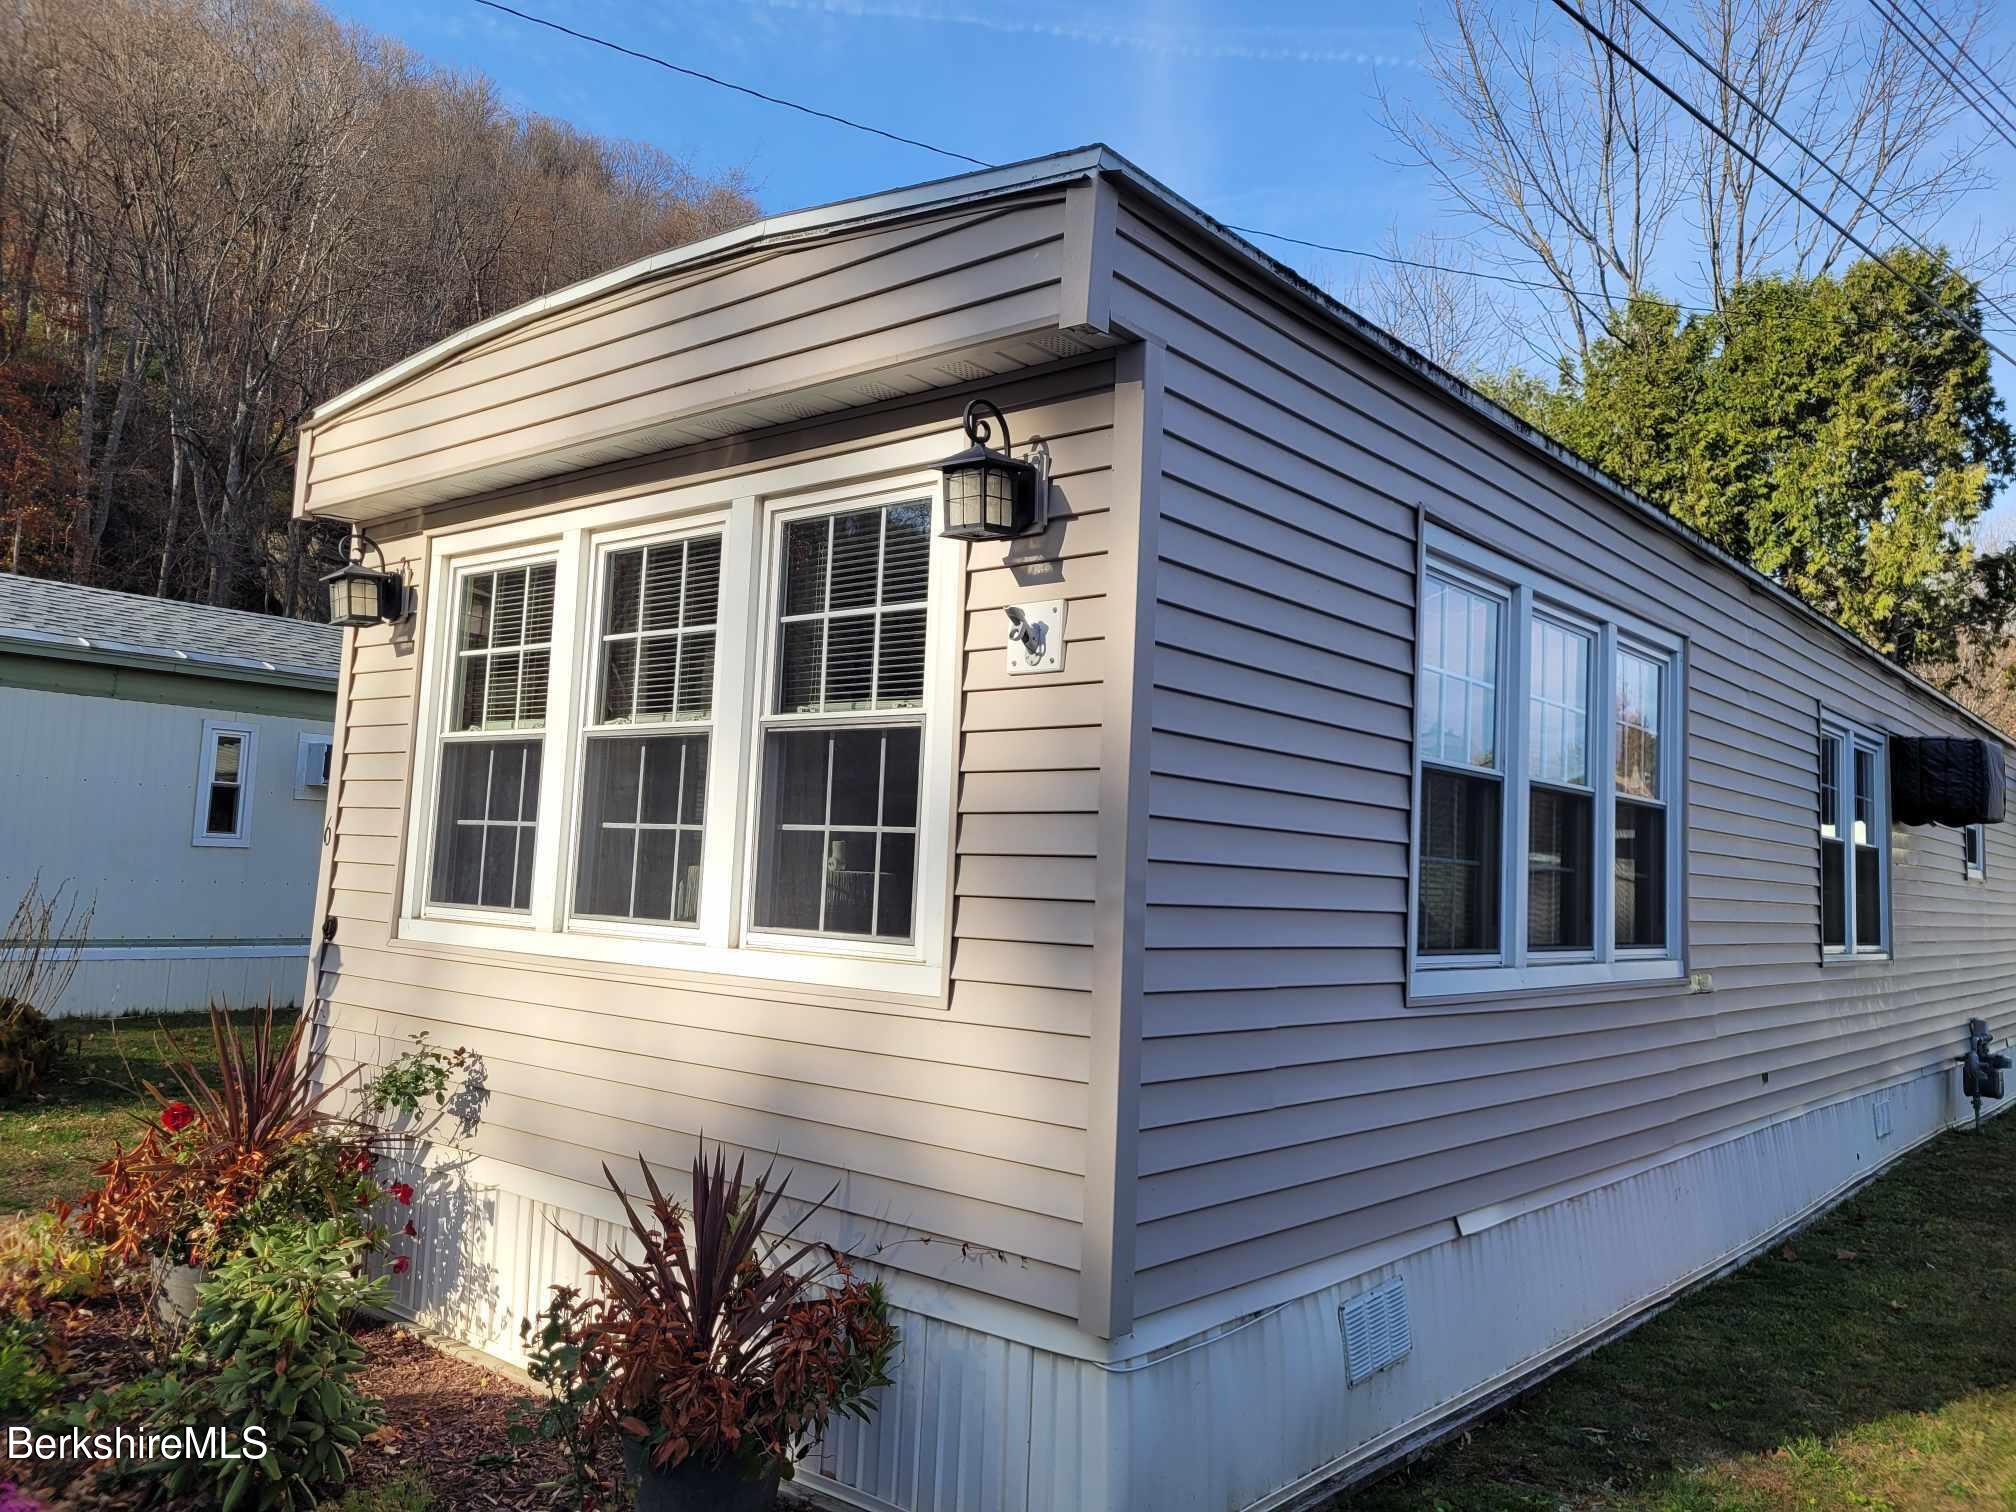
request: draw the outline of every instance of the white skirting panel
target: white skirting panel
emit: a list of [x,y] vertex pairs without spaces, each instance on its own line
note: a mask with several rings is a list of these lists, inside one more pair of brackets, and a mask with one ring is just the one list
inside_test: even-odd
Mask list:
[[[836,1428],[804,1487],[835,1504],[910,1512],[1225,1512],[1291,1507],[1320,1497],[1328,1484],[1594,1340],[1829,1203],[1906,1148],[1962,1117],[1956,1074],[1943,1071],[1787,1119],[1472,1232],[1218,1328],[1208,1344],[1193,1339],[1116,1370],[905,1313],[902,1374],[876,1423]],[[1408,1283],[1413,1351],[1390,1369],[1349,1388],[1338,1311],[1350,1297],[1397,1274]],[[1878,1140],[1874,1104],[1888,1101],[1891,1133]]]
[[[1769,1124],[1521,1213],[1472,1215],[1468,1232],[1240,1317],[1136,1359],[1097,1363],[1097,1340],[1075,1357],[1056,1329],[1022,1329],[1004,1310],[999,1334],[980,1326],[992,1304],[965,1299],[957,1323],[918,1309],[948,1310],[888,1276],[904,1338],[892,1385],[872,1423],[839,1422],[806,1466],[798,1488],[826,1504],[900,1512],[1234,1512],[1294,1507],[1590,1343],[1826,1206],[1908,1147],[1966,1116],[1954,1071],[1941,1071]],[[397,1284],[399,1311],[500,1358],[522,1365],[519,1324],[539,1311],[552,1283],[584,1284],[584,1266],[554,1224],[609,1247],[622,1233],[607,1193],[439,1147],[417,1163],[415,1265]],[[1360,1290],[1402,1276],[1410,1296],[1412,1351],[1389,1369],[1349,1387],[1338,1309]],[[1886,1102],[1890,1134],[1877,1138],[1877,1103]]]
[[126,1014],[201,1011],[217,1000],[234,1009],[262,1005],[269,997],[282,1006],[300,1003],[307,957],[305,947],[258,952],[196,950],[182,955],[169,946],[130,951],[112,950],[82,958],[67,990],[54,1007],[55,1018],[113,1017]]

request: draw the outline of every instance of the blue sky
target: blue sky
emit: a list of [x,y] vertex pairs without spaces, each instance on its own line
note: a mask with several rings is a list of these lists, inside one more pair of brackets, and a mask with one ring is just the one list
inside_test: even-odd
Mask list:
[[[772,0],[512,0],[518,8],[771,92],[984,159],[1002,162],[1104,140],[1221,220],[1345,246],[1376,247],[1390,227],[1403,237],[1469,229],[1437,203],[1421,173],[1404,168],[1376,113],[1378,89],[1433,110],[1433,93],[1421,66],[1420,0],[1349,4],[1279,3],[1263,7],[1183,0],[1096,6],[1059,0]],[[334,0],[334,13],[400,40],[438,63],[491,75],[513,106],[565,118],[592,132],[649,140],[705,169],[743,168],[766,210],[786,210],[961,171],[954,161],[757,102],[459,0]],[[2006,192],[1979,195],[1942,226],[1915,229],[1961,239],[1985,226],[1991,242],[2015,233]],[[1269,242],[1269,250],[1343,292],[1359,268],[1356,260]],[[1990,160],[2003,184],[2016,184],[2016,150]],[[1995,42],[2016,44],[2016,16],[2001,16]],[[2000,390],[2016,398],[2016,374],[1997,363]],[[1543,0],[1503,0],[1521,18]],[[2016,527],[2016,506],[2001,507],[1997,518]]]

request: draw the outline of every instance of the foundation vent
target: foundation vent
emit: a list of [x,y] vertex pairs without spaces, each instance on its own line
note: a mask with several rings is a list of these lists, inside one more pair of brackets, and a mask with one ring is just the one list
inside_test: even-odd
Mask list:
[[1404,1358],[1411,1349],[1411,1327],[1405,1278],[1395,1277],[1347,1300],[1338,1311],[1345,1346],[1349,1385],[1353,1386]]
[[1887,1098],[1882,1098],[1874,1101],[1872,1105],[1875,1137],[1880,1140],[1888,1138],[1892,1133],[1891,1101]]

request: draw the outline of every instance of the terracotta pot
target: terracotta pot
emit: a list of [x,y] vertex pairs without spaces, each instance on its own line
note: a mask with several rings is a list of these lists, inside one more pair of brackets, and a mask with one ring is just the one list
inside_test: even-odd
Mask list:
[[668,1469],[649,1468],[645,1446],[627,1437],[622,1446],[625,1468],[634,1490],[637,1512],[769,1512],[775,1503],[780,1477],[776,1471],[755,1479],[743,1478],[731,1467],[706,1466],[690,1460]]
[[197,1305],[197,1287],[207,1280],[207,1267],[170,1264],[158,1258],[153,1261],[151,1269],[156,1286],[156,1312],[161,1322],[172,1329],[181,1329],[193,1315]]

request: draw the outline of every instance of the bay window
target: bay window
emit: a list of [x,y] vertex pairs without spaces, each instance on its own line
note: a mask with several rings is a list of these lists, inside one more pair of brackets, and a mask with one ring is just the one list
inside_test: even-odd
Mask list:
[[1825,716],[1819,733],[1819,850],[1821,870],[1821,938],[1824,957],[1878,956],[1887,952],[1888,901],[1887,896],[1888,821],[1887,755],[1883,735]]
[[1680,977],[1680,713],[1682,646],[1678,638],[1565,589],[1432,526],[1418,619],[1416,722],[1417,808],[1409,987],[1414,999],[1618,981],[1654,981]]
[[936,477],[878,496],[666,495],[543,518],[535,527],[550,544],[518,545],[511,526],[487,527],[437,541],[429,579],[440,584],[422,678],[428,736],[419,757],[424,823],[410,838],[409,889],[398,926],[410,938],[925,993],[942,986],[954,737],[944,692],[955,680],[958,603],[949,586],[965,547],[934,535]]

